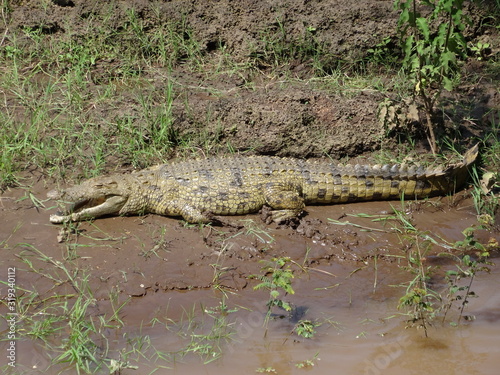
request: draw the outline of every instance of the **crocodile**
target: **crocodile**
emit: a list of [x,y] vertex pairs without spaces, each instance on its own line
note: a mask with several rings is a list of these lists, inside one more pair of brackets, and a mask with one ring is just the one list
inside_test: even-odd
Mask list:
[[85,220],[111,215],[139,215],[149,213],[180,217],[190,223],[209,223],[217,215],[239,215],[257,212],[264,206],[270,207],[270,218],[278,223],[301,215],[305,205],[343,203],[361,201],[398,199],[402,196],[408,199],[419,199],[440,195],[452,194],[464,185],[468,176],[468,167],[475,162],[478,154],[477,144],[465,153],[461,162],[448,166],[426,167],[401,164],[389,165],[361,165],[339,164],[335,162],[263,156],[234,156],[182,161],[159,165],[131,173],[92,178],[79,185],[63,190],[53,190],[48,193],[49,198],[72,203],[68,210],[50,216],[50,222],[55,223]]

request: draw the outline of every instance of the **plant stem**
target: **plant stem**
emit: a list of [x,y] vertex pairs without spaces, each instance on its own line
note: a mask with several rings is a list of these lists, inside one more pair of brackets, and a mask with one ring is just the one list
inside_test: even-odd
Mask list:
[[420,94],[424,99],[424,103],[426,116],[426,120],[428,133],[427,138],[433,155],[436,155],[437,149],[437,144],[435,136],[434,129],[432,121],[433,105],[433,100],[432,100],[425,95],[425,93]]
[[459,324],[463,315],[463,312],[465,307],[468,302],[468,299],[472,284],[474,279],[475,273],[473,272],[470,278],[469,285],[467,286],[465,296],[463,301],[462,304],[459,316],[457,322],[457,324]]

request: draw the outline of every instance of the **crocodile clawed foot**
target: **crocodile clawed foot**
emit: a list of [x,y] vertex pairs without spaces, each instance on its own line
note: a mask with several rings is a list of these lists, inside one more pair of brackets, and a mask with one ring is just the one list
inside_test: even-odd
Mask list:
[[278,224],[281,224],[286,222],[290,220],[296,219],[302,212],[302,209],[298,210],[290,209],[284,209],[280,210],[275,210],[271,211],[271,213],[272,221]]
[[263,222],[267,225],[271,224],[273,220],[272,219],[272,210],[269,206],[265,205],[261,208],[260,212],[260,217]]
[[240,229],[244,226],[226,217],[214,215],[213,213],[209,212],[203,212],[203,215],[208,219],[210,224],[213,226],[228,227]]
[[284,210],[274,210],[268,206],[263,206],[260,212],[261,219],[268,225],[274,222],[279,225],[283,225],[293,227],[299,226],[299,217],[303,211],[282,209]]

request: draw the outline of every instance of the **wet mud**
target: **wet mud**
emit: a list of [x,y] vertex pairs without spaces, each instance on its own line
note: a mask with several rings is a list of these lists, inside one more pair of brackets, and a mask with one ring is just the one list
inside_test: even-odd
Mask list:
[[[406,327],[405,319],[396,308],[399,298],[404,294],[402,286],[414,277],[406,268],[405,253],[410,247],[409,239],[395,229],[402,227],[392,220],[376,221],[393,213],[393,208],[405,211],[415,227],[443,243],[451,243],[463,239],[462,230],[478,223],[474,208],[467,191],[448,197],[416,202],[374,202],[340,205],[307,207],[307,213],[294,225],[265,224],[258,214],[225,218],[231,226],[192,226],[175,219],[153,215],[141,217],[112,217],[78,224],[68,234],[48,222],[48,217],[57,207],[35,208],[22,189],[12,189],[2,195],[1,207],[2,273],[9,267],[16,267],[17,284],[28,290],[38,290],[40,300],[49,295],[71,293],[70,282],[59,285],[41,274],[51,274],[64,280],[64,274],[54,265],[40,259],[40,253],[73,269],[85,270],[96,301],[87,312],[94,317],[112,313],[117,303],[127,302],[119,314],[125,326],[118,330],[109,330],[108,344],[111,349],[127,347],[127,340],[146,336],[150,342],[142,357],[131,362],[139,366],[139,370],[123,369],[122,373],[147,374],[161,364],[179,373],[230,374],[235,368],[251,374],[259,369],[273,368],[279,374],[301,373],[299,366],[306,364],[317,374],[330,373],[333,366],[341,373],[377,374],[382,373],[421,373],[423,367],[428,374],[449,373],[493,374],[498,351],[494,343],[499,334],[500,281],[498,267],[491,266],[491,274],[481,273],[474,282],[473,288],[478,297],[471,300],[465,314],[475,316],[475,320],[462,322],[457,328],[437,321],[429,330],[429,338],[425,338],[421,329]],[[269,291],[252,289],[259,282],[250,275],[262,274],[263,261],[289,256],[300,267],[295,267],[293,285],[295,294],[284,297],[294,308],[292,313],[277,311],[265,326]],[[190,339],[182,334],[192,328],[188,322],[196,321],[198,334],[210,332],[213,322],[207,311],[215,314],[222,301],[227,305],[231,339],[219,341],[221,357],[209,365],[210,359],[187,353],[173,360],[163,361],[155,357],[154,350],[172,353],[184,350]],[[40,348],[36,340],[21,340],[18,346],[20,368],[32,374],[33,366],[43,372],[54,354]],[[438,291],[446,286],[442,273],[455,264],[447,255],[454,251],[441,246],[435,246],[426,255],[425,266],[436,266],[431,286]],[[299,319],[322,323],[313,339],[302,338],[292,332]],[[497,231],[477,231],[478,239],[485,243],[491,238],[500,239]],[[41,197],[48,190],[40,184],[31,192]],[[21,258],[28,259],[40,273],[33,272]],[[456,307],[450,314],[450,320],[457,320]],[[494,252],[492,261],[497,262],[499,254]]]

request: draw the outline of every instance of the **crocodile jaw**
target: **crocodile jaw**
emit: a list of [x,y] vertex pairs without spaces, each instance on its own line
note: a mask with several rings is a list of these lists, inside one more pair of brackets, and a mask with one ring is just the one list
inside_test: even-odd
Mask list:
[[[57,224],[74,221],[79,221],[87,219],[95,218],[106,215],[118,214],[127,201],[126,197],[115,195],[117,196],[103,196],[98,198],[88,199],[81,199],[70,206],[67,212],[54,214],[50,216],[50,222]],[[48,195],[51,198],[55,198],[60,194],[52,190]]]

